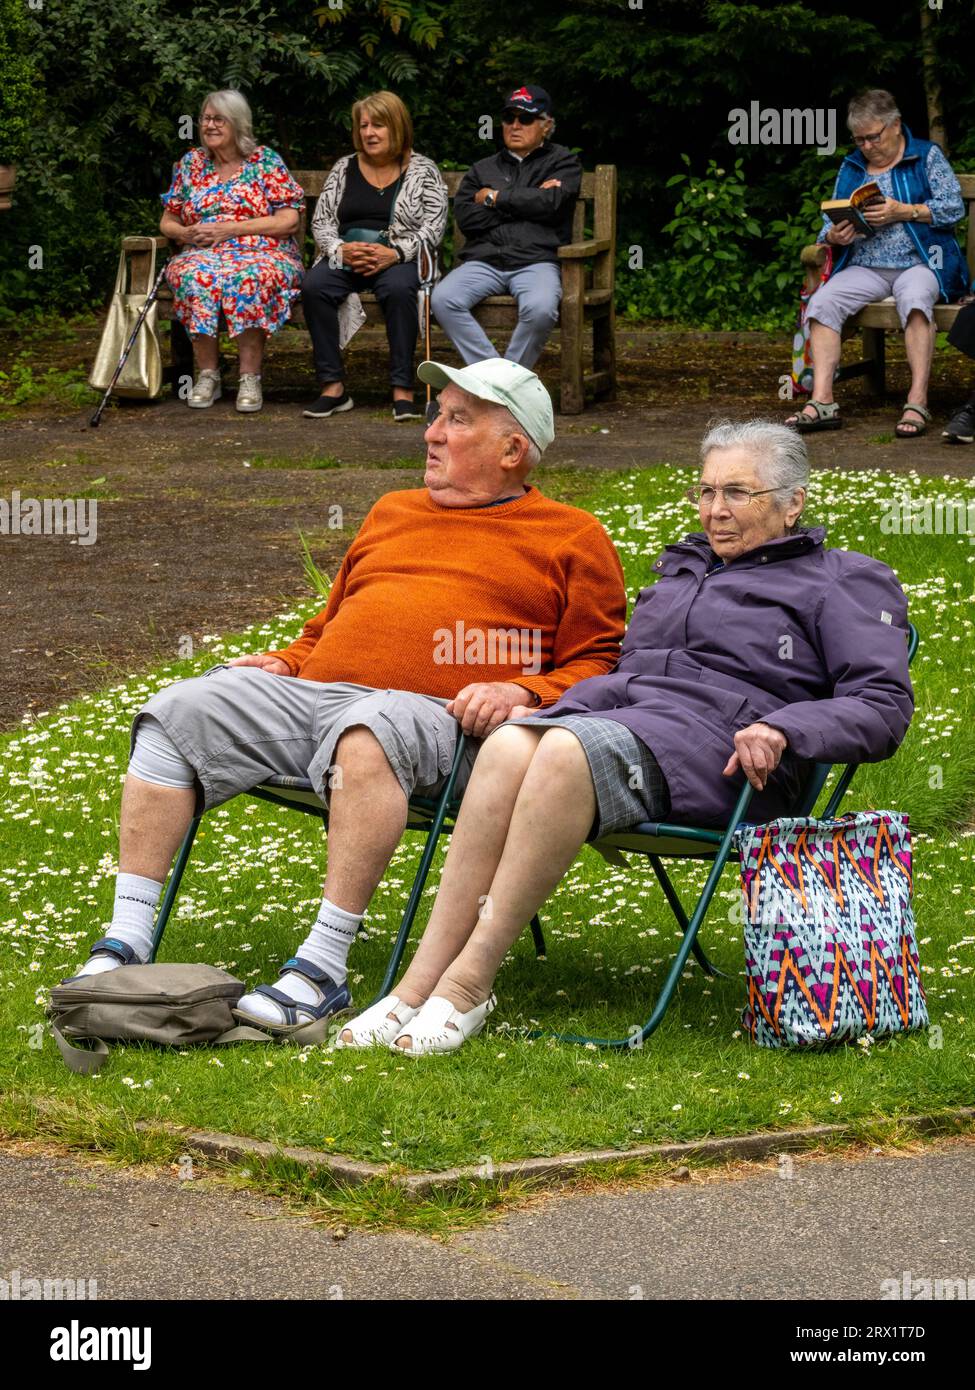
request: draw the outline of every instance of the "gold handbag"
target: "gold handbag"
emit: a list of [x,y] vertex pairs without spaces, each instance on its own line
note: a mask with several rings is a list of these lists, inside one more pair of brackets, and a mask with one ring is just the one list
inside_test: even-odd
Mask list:
[[[156,278],[156,246],[152,241],[146,293],[127,293],[125,289],[127,274],[126,251],[121,252],[115,287],[88,384],[99,392],[107,389]],[[162,392],[162,362],[157,326],[157,302],[151,306],[114,389],[115,395],[135,399],[156,399]]]

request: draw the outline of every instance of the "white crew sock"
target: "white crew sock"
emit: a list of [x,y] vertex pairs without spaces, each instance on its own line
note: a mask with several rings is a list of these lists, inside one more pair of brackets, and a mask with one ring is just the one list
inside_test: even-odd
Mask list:
[[[347,977],[346,959],[362,920],[362,915],[349,913],[323,898],[315,925],[295,954],[326,972],[336,984],[343,984]],[[274,982],[276,988],[298,1003],[313,1003],[317,997],[316,990],[306,978],[294,972],[288,972]],[[273,1023],[281,1023],[283,1018],[282,1008],[276,1002],[260,994],[252,993],[243,997],[237,1004],[251,1014]]]
[[[140,963],[147,961],[151,952],[154,922],[163,884],[154,880],[137,875],[118,873],[116,880],[115,902],[112,923],[104,935],[120,941],[133,948]],[[88,960],[78,973],[85,976],[98,974],[117,967],[121,962],[115,956],[99,955]]]
[[323,897],[315,924],[308,936],[296,952],[297,957],[306,959],[327,972],[337,985],[344,983],[347,977],[347,957],[363,919],[363,914],[353,914],[338,907]]

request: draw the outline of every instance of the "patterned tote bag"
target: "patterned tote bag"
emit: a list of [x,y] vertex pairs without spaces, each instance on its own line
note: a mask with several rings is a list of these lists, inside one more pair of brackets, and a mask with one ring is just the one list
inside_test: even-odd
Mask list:
[[928,1017],[918,958],[912,904],[911,843],[907,815],[887,811],[845,814],[834,820],[783,817],[763,825],[739,827],[735,839],[740,859],[748,1001],[741,1021],[755,1043],[770,1047],[807,1046],[887,1034],[927,1026]]

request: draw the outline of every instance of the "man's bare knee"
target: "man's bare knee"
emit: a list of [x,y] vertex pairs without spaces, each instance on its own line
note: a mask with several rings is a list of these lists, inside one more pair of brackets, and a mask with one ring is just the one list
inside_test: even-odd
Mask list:
[[398,782],[383,746],[367,726],[356,726],[344,731],[337,741],[328,773],[328,784],[332,792],[358,788],[374,788],[377,781]]

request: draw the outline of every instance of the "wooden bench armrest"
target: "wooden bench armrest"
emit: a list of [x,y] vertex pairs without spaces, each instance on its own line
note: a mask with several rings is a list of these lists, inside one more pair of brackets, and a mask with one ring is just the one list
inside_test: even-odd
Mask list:
[[805,275],[805,289],[810,292],[814,291],[819,285],[827,253],[827,245],[823,241],[806,246],[801,252],[800,259]]
[[127,236],[122,238],[122,249],[126,251],[147,249],[149,245],[154,244],[157,251],[164,250],[170,245],[169,239],[161,235],[153,236]]
[[584,259],[610,250],[612,244],[609,238],[603,238],[592,240],[565,245],[558,247],[558,255],[560,259]]

